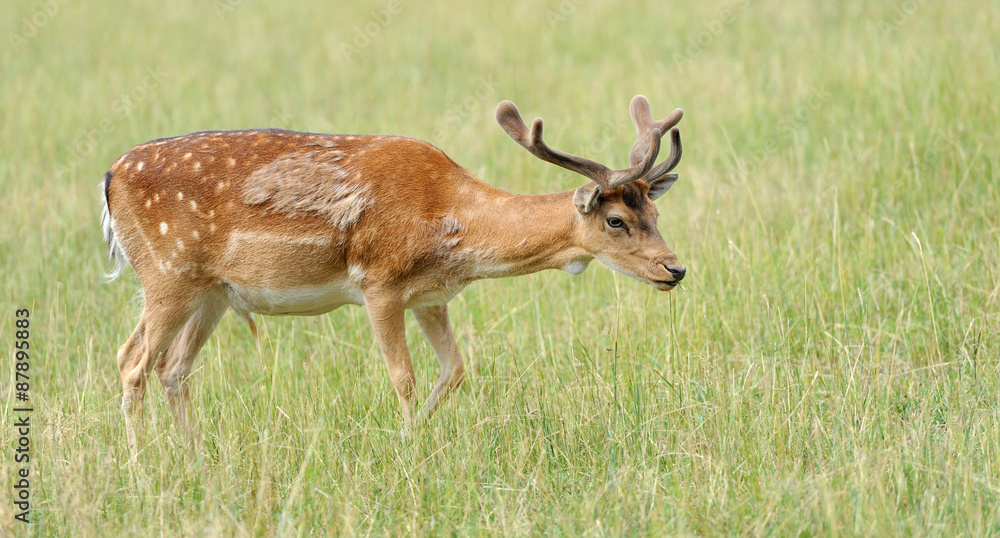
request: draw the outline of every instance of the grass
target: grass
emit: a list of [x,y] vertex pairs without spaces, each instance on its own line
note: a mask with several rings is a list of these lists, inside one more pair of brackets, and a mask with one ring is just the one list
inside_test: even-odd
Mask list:
[[[12,503],[0,501],[0,533],[31,536],[164,535],[486,534],[491,535],[995,535],[1000,533],[1000,205],[997,5],[962,10],[943,2],[708,2],[671,6],[646,0],[618,7],[586,2],[472,2],[449,8],[407,2],[313,6],[219,0],[148,5],[21,2],[2,19],[0,248],[7,305],[32,310],[32,525],[15,522]],[[259,345],[241,322],[228,314],[202,353],[191,381],[203,445],[186,453],[156,382],[146,398],[150,418],[140,466],[128,467],[115,354],[138,320],[134,277],[104,285],[105,251],[99,232],[98,182],[111,162],[137,142],[204,129],[272,126],[323,132],[396,133],[432,141],[481,178],[512,192],[539,193],[576,188],[582,179],[531,158],[493,123],[493,106],[509,97],[529,116],[543,115],[551,144],[622,167],[633,135],[625,107],[636,92],[649,96],[656,116],[684,107],[682,180],[661,202],[660,228],[690,273],[683,289],[664,295],[596,265],[578,278],[555,272],[473,285],[452,303],[452,319],[469,368],[466,383],[410,442],[400,441],[398,406],[362,309],[346,308],[317,318],[264,318]],[[4,452],[0,482],[12,494],[15,436],[11,366],[0,389]],[[437,362],[409,319],[420,394],[429,393]],[[13,328],[0,334],[3,349],[13,349]]]

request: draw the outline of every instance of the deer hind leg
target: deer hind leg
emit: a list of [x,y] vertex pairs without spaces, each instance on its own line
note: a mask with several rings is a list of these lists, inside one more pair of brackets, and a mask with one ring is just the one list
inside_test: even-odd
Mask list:
[[145,298],[145,305],[139,323],[129,339],[119,350],[117,360],[123,388],[122,410],[125,416],[126,432],[132,458],[136,457],[138,452],[137,423],[141,426],[142,416],[142,406],[148,376],[158,360],[180,329],[191,315],[197,296],[161,295],[150,293],[148,289]]
[[452,330],[448,314],[447,305],[413,308],[414,314],[426,338],[433,348],[440,364],[440,375],[434,388],[420,410],[417,418],[418,422],[427,420],[451,391],[455,390],[462,382],[464,378],[464,366],[457,343]]
[[224,293],[215,287],[200,300],[200,305],[189,318],[167,349],[162,358],[155,366],[155,371],[167,396],[175,422],[184,435],[187,443],[193,444],[198,435],[198,428],[191,420],[191,410],[188,379],[195,358],[214,330],[229,306]]

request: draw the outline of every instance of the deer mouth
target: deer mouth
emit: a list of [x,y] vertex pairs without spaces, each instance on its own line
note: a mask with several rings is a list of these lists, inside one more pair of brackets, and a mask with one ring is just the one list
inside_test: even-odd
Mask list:
[[678,281],[651,281],[650,284],[655,288],[660,291],[669,291],[675,288],[679,283]]
[[602,262],[610,268],[618,272],[636,280],[644,284],[649,285],[660,291],[669,291],[675,288],[681,282],[675,279],[667,280],[658,279],[649,274],[642,275],[638,272],[625,269],[622,265],[617,264],[612,261],[599,258]]

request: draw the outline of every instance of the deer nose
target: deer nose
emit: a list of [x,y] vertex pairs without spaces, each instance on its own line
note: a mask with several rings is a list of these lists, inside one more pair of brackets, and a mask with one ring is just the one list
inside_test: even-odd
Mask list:
[[669,265],[665,267],[670,273],[673,277],[675,281],[681,281],[684,277],[686,273],[686,268],[682,266],[671,266]]

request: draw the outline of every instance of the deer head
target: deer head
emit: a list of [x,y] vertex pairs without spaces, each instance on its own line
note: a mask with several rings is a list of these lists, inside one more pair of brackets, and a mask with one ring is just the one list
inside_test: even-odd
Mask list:
[[[663,291],[672,290],[685,275],[686,270],[667,246],[657,228],[658,210],[652,202],[664,194],[678,180],[678,175],[670,172],[680,161],[682,149],[679,132],[675,126],[683,116],[682,109],[676,109],[664,119],[657,121],[652,117],[647,98],[637,94],[630,103],[630,114],[638,133],[630,153],[630,168],[613,170],[597,162],[549,147],[542,138],[543,123],[541,118],[536,118],[529,129],[513,102],[503,101],[497,106],[496,119],[508,135],[538,158],[583,175],[593,182],[577,188],[572,199],[578,213],[576,232],[584,249],[613,269]],[[661,137],[669,131],[671,137],[671,151],[666,160],[654,166],[660,149]]]

